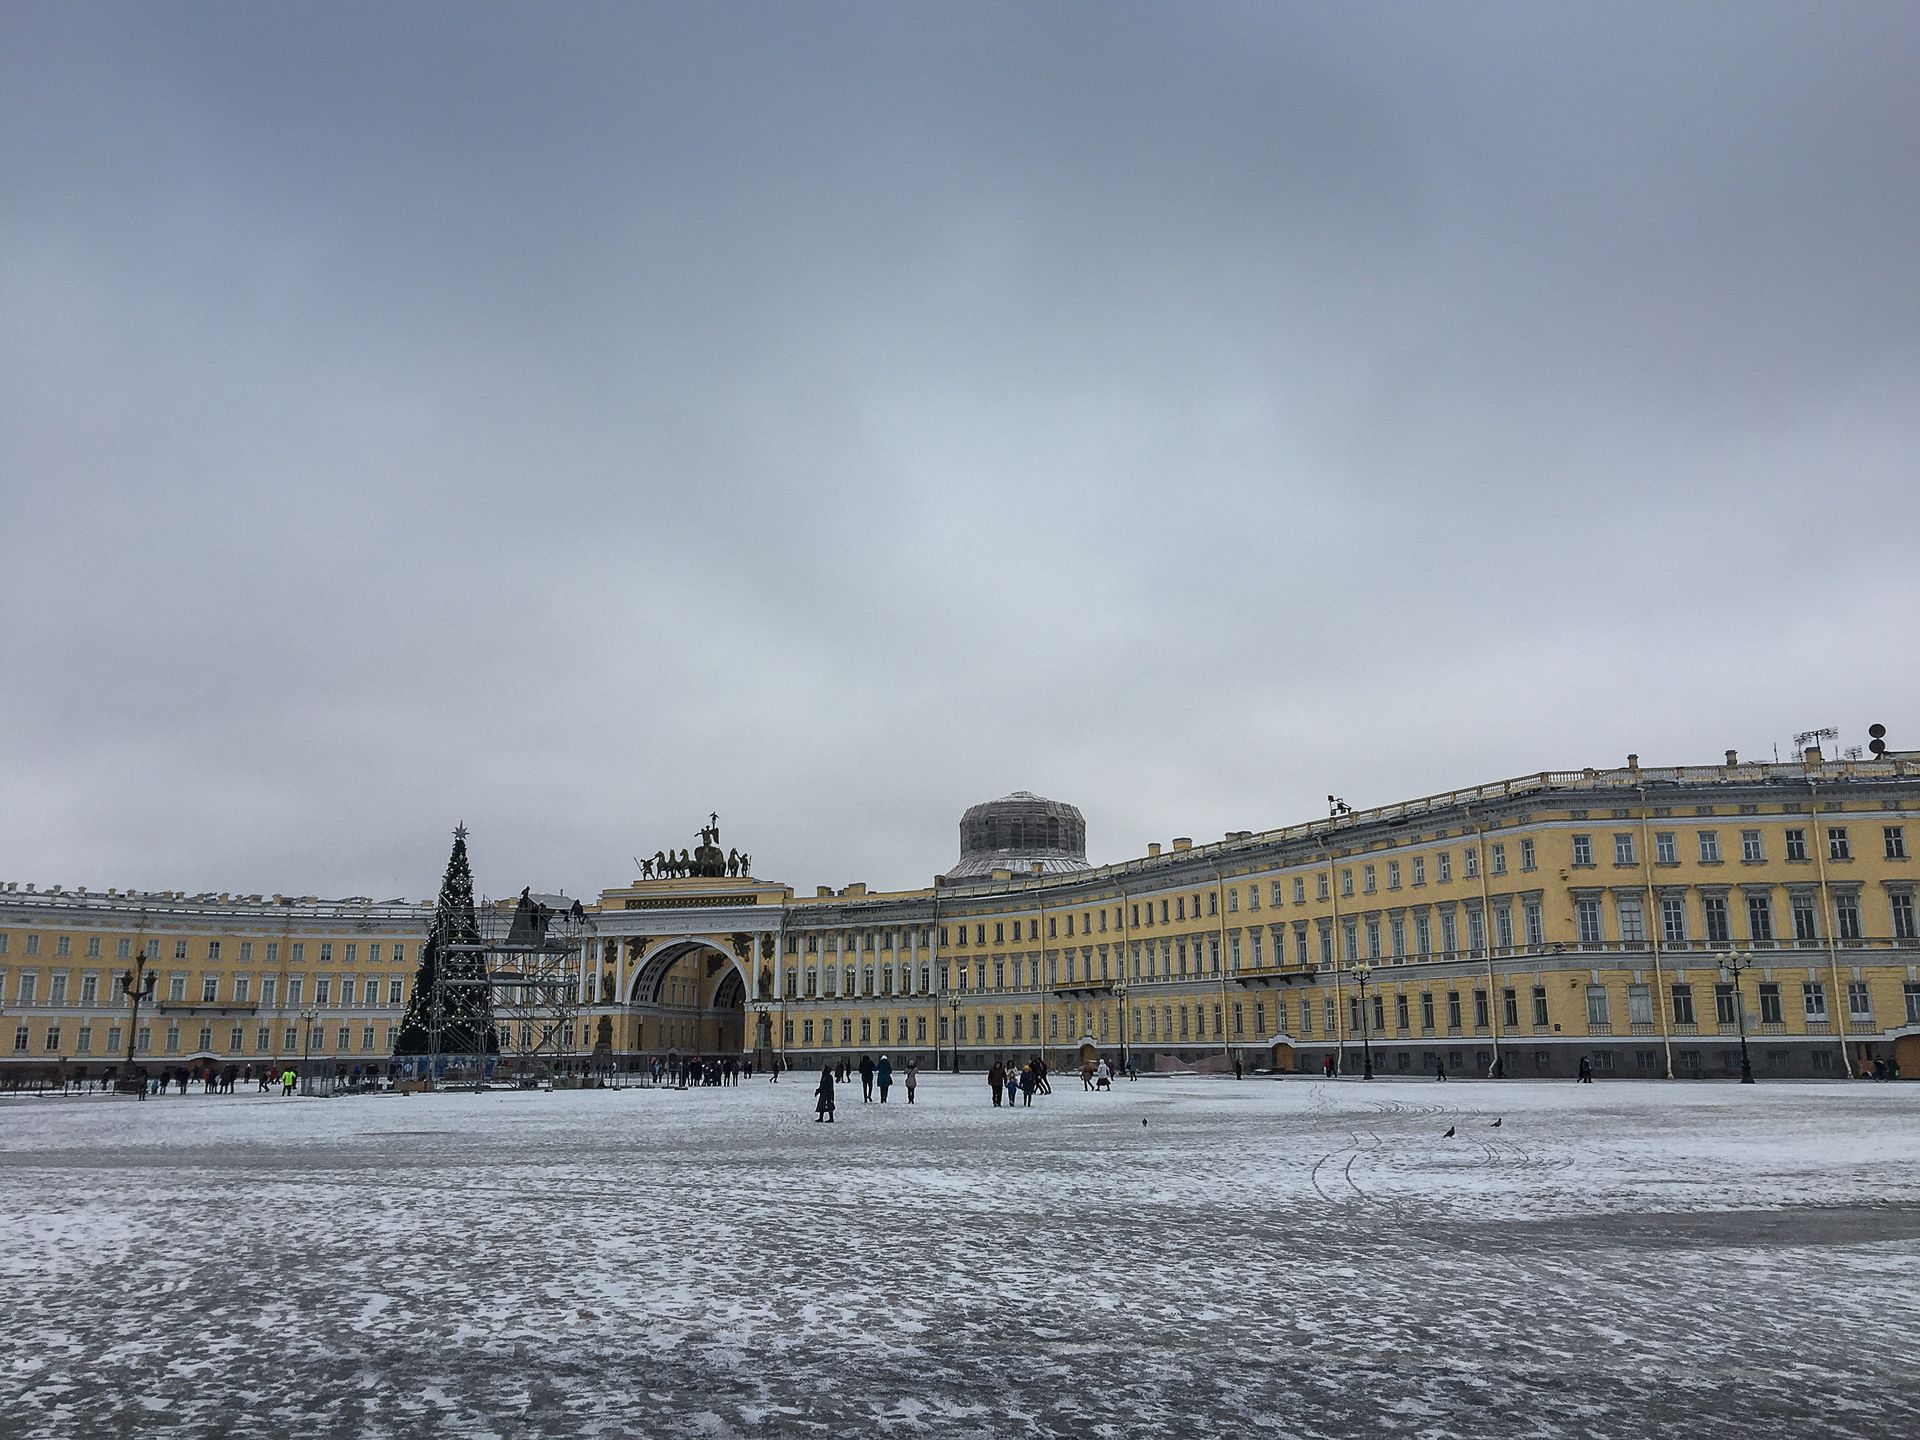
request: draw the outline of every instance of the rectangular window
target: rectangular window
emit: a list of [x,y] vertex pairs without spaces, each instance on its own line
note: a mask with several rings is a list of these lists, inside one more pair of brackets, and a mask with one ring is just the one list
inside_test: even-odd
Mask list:
[[1663,941],[1668,944],[1682,944],[1688,939],[1684,898],[1674,896],[1667,896],[1660,899]]
[[1629,1024],[1636,1026],[1651,1026],[1653,1022],[1652,999],[1650,987],[1644,984],[1631,984],[1628,989],[1629,1011]]
[[1634,837],[1631,832],[1623,832],[1614,834],[1614,861],[1616,865],[1630,865],[1635,863],[1635,852]]
[[1722,1026],[1736,1026],[1736,1001],[1734,987],[1730,984],[1716,984],[1715,989],[1715,1003],[1716,1023]]
[[1410,860],[1411,872],[1411,883],[1415,886],[1424,886],[1426,882],[1425,863],[1424,857],[1416,856]]
[[211,1003],[217,1001],[218,991],[218,977],[214,975],[205,975],[203,979],[201,990],[201,999],[203,1003]]
[[1399,861],[1388,861],[1387,866],[1387,888],[1391,891],[1395,891],[1401,888],[1401,865]]
[[1751,938],[1755,941],[1771,941],[1773,937],[1769,896],[1764,895],[1748,895],[1747,900],[1748,921]]
[[169,976],[168,1000],[179,1002],[184,1002],[186,998],[186,983],[187,977],[183,974],[176,973]]
[[88,1006],[92,1006],[98,1003],[98,977],[93,975],[87,975],[82,978],[81,997],[81,1004]]
[[1796,893],[1790,896],[1790,909],[1796,941],[1813,942],[1819,940],[1814,896],[1810,894]]
[[1870,1025],[1872,1018],[1872,1010],[1869,986],[1865,982],[1853,981],[1848,983],[1847,987],[1849,1018],[1854,1021]]
[[1883,835],[1885,850],[1885,857],[1889,859],[1907,859],[1907,854],[1904,841],[1904,830],[1902,825],[1888,825],[1883,828]]
[[1605,987],[1590,985],[1586,990],[1587,1017],[1590,1028],[1610,1027],[1609,997]]
[[1462,1011],[1460,993],[1456,990],[1449,990],[1447,994],[1447,1022],[1450,1029],[1459,1030],[1462,1026]]
[[1717,831],[1701,829],[1698,833],[1699,857],[1702,864],[1718,864],[1721,858],[1719,848]]
[[1642,899],[1638,894],[1617,896],[1616,903],[1621,940],[1626,943],[1645,943],[1645,935]]
[[1511,906],[1503,904],[1495,909],[1495,929],[1496,945],[1505,950],[1513,949],[1514,938]]
[[1489,846],[1489,859],[1490,873],[1495,876],[1505,875],[1507,871],[1506,846],[1504,842],[1492,842]]
[[268,1008],[272,1008],[276,1004],[277,978],[269,976],[262,979],[261,990],[261,1003]]
[[1742,858],[1745,863],[1756,863],[1764,861],[1765,857],[1762,832],[1756,829],[1749,829],[1741,831]]
[[1845,941],[1857,941],[1861,939],[1861,919],[1857,895],[1842,892],[1834,897],[1837,939]]
[[1890,903],[1893,935],[1897,939],[1911,940],[1916,938],[1916,921],[1914,897],[1911,893],[1899,892],[1890,896]]
[[319,1005],[327,1005],[331,1003],[331,977],[323,976],[316,979],[315,988],[315,1003]]
[[1441,851],[1436,854],[1436,875],[1438,883],[1451,883],[1451,854],[1447,851]]
[[1363,867],[1363,889],[1365,894],[1372,894],[1377,892],[1377,884],[1376,865],[1368,864]]
[[245,1003],[250,999],[251,985],[251,977],[246,975],[235,976],[233,984],[235,1003]]
[[1352,868],[1348,867],[1341,870],[1340,875],[1341,893],[1343,897],[1350,897],[1354,895],[1354,880]]
[[1521,840],[1521,852],[1520,867],[1522,871],[1533,871],[1536,867],[1536,848],[1534,840],[1529,838]]
[[1593,897],[1580,897],[1575,901],[1577,934],[1580,943],[1597,944],[1603,940],[1600,900]]
[[1464,847],[1462,854],[1463,878],[1474,878],[1479,875],[1477,847]]
[[1827,832],[1830,861],[1849,861],[1851,857],[1847,828],[1843,827],[1830,827]]
[[1903,987],[1906,1021],[1909,1025],[1920,1024],[1920,983],[1908,982]]
[[1490,998],[1486,989],[1476,989],[1473,993],[1475,1024],[1480,1029],[1490,1028]]
[[1723,896],[1709,895],[1702,898],[1702,908],[1705,925],[1706,939],[1711,943],[1724,943],[1730,941],[1730,926],[1727,902]]
[[1677,865],[1677,851],[1676,836],[1674,832],[1656,832],[1655,836],[1656,856],[1656,863],[1663,865]]
[[1420,999],[1421,1024],[1423,1029],[1432,1030],[1435,1025],[1435,1010],[1432,992],[1422,992]]
[[1545,1029],[1550,1025],[1547,990],[1541,986],[1534,986],[1532,992],[1532,1009],[1533,1023],[1536,1028]]
[[1784,833],[1785,858],[1791,862],[1803,862],[1809,859],[1805,829],[1789,828]]
[[1518,992],[1515,988],[1507,987],[1501,991],[1503,1025],[1510,1029],[1517,1028],[1520,1023]]
[[1773,982],[1763,982],[1759,987],[1759,1006],[1761,1023],[1769,1025],[1780,1025],[1784,1023],[1784,1014],[1780,986]]
[[1803,994],[1804,1012],[1806,1020],[1823,1022],[1827,1019],[1826,1002],[1823,983],[1818,981],[1810,981],[1803,984]]

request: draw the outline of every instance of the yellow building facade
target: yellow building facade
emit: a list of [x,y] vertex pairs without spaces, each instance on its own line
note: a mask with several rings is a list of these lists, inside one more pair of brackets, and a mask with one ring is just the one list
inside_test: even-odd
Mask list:
[[[1069,1069],[1098,1054],[1144,1068],[1195,1068],[1426,1075],[1571,1076],[1585,1059],[1598,1079],[1736,1075],[1742,1031],[1756,1075],[1836,1077],[1875,1068],[1920,1077],[1920,956],[1914,851],[1920,757],[1831,762],[1814,751],[1792,763],[1641,767],[1544,773],[1204,844],[1178,839],[1122,864],[1087,866],[1078,811],[1026,795],[969,810],[960,865],[922,890],[879,893],[857,886],[810,895],[750,877],[639,879],[588,906],[563,1033],[548,1038],[570,1068],[628,1069],[661,1054],[735,1055],[805,1067],[867,1052],[968,1069],[1038,1053]],[[386,1067],[433,907],[366,900],[44,889],[13,883],[0,890],[0,1072],[17,1079],[124,1069],[129,1048],[143,1068]],[[118,979],[142,952],[159,979],[136,1027]]]

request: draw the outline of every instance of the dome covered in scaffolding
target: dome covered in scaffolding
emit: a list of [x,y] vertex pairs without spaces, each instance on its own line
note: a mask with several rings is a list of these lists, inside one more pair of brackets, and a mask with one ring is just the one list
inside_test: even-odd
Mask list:
[[1016,875],[1061,874],[1087,870],[1084,818],[1076,806],[1040,797],[1024,790],[970,807],[960,820],[961,859],[943,878],[951,882],[988,878],[994,870],[1007,870]]

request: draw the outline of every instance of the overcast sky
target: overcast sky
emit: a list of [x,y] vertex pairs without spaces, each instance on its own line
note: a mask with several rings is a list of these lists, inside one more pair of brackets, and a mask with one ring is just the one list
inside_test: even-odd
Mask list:
[[468,823],[480,887],[595,893],[717,811],[760,875],[797,884],[921,885],[955,859],[960,811],[1018,787],[1079,804],[1095,861],[1324,815],[1329,791],[1360,807],[1545,768],[1763,755],[1816,725],[1919,747],[1920,8],[1914,5],[842,4],[8,4],[0,25],[0,879],[64,885],[431,896],[456,822]]

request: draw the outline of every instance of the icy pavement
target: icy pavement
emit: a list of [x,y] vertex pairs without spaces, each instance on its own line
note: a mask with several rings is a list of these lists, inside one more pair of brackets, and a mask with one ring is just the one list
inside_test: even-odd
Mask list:
[[792,1436],[1904,1436],[1920,1435],[1911,1313],[1920,1288],[1920,1085],[1503,1084],[1150,1079],[1092,1096],[1070,1076],[1028,1110],[992,1110],[981,1079],[924,1078],[918,1104],[864,1105],[843,1086],[839,1124],[813,1124],[806,1076],[730,1089],[408,1097],[25,1101],[0,1106],[0,1433],[9,1437]]

